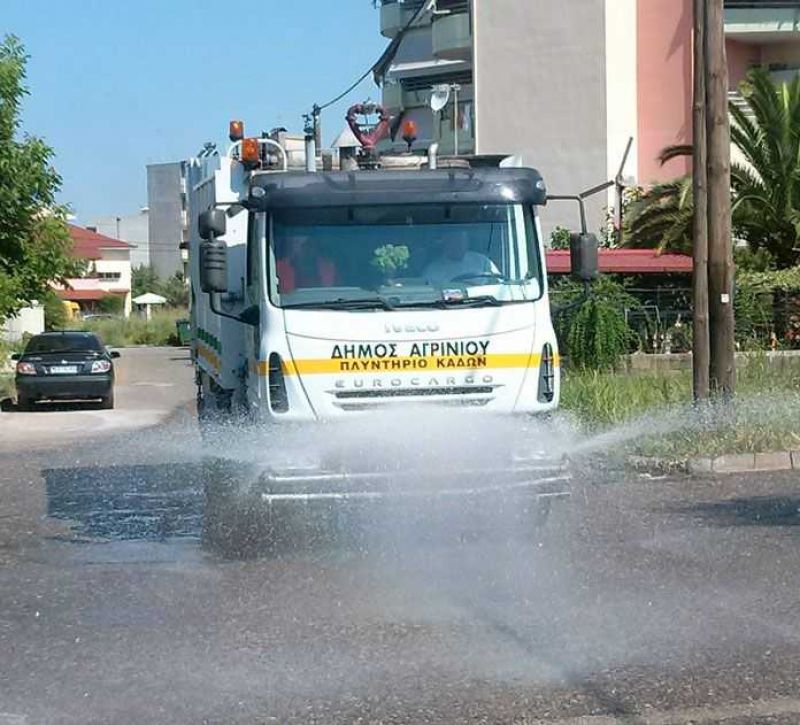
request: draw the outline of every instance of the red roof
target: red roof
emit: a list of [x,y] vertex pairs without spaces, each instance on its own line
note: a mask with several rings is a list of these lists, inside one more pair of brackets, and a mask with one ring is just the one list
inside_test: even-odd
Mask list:
[[106,297],[116,295],[124,295],[126,291],[119,291],[96,289],[56,289],[56,294],[61,299],[72,301],[81,301],[100,300]]
[[[599,249],[599,272],[606,273],[648,274],[673,273],[691,274],[693,267],[692,257],[687,255],[666,253],[658,254],[656,250],[646,249]],[[570,250],[546,250],[547,271],[551,274],[568,274],[570,270]]]
[[132,245],[120,240],[103,235],[85,228],[70,224],[68,224],[70,235],[74,243],[73,252],[74,256],[84,259],[98,259],[102,258],[102,250],[107,249],[130,249]]

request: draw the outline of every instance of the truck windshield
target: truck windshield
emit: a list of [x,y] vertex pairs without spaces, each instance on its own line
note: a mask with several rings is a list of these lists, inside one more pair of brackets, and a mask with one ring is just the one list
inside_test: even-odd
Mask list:
[[362,305],[391,309],[396,307],[501,304],[536,300],[542,295],[543,285],[538,243],[531,211],[518,204],[396,205],[276,210],[270,218],[270,295],[274,304],[285,307],[338,307],[354,309]]

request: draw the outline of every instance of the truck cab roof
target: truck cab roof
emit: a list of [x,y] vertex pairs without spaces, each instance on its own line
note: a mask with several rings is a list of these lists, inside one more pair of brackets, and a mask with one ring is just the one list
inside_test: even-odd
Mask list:
[[252,179],[248,207],[261,212],[274,209],[328,207],[360,205],[415,204],[503,204],[545,205],[547,197],[546,186],[539,172],[530,168],[449,168],[432,170],[368,170],[313,173],[301,172],[255,174]]

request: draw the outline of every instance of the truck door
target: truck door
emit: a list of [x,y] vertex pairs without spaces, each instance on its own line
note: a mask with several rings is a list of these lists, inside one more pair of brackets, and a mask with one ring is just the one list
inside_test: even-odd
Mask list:
[[[263,251],[262,247],[263,233],[263,218],[250,211],[248,215],[247,231],[245,309],[260,310],[261,306]],[[257,413],[261,403],[261,394],[260,355],[263,320],[259,319],[258,324],[249,326],[245,335],[245,349],[247,360],[247,381],[246,386],[248,410],[252,413]]]

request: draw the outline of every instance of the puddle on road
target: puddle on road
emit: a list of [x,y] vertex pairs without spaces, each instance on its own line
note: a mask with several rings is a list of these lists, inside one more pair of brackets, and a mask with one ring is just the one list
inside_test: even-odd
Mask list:
[[184,537],[199,537],[202,523],[204,501],[202,487],[196,466],[186,463],[176,464],[163,464],[79,467],[47,469],[42,472],[45,480],[48,516],[66,521],[77,534],[96,539],[161,541]]

